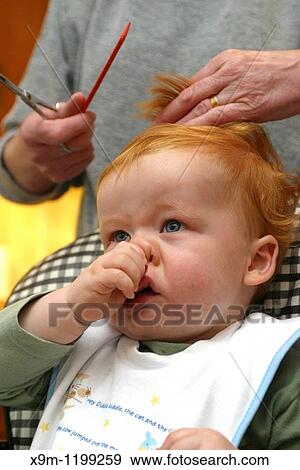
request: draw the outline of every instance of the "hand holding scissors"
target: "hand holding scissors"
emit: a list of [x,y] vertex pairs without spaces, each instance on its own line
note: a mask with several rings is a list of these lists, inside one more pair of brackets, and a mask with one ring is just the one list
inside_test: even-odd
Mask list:
[[[35,111],[25,118],[14,138],[7,143],[4,156],[4,160],[8,170],[21,185],[33,192],[40,192],[40,186],[33,188],[33,181],[36,182],[41,175],[48,182],[44,186],[46,192],[54,184],[72,179],[82,173],[95,156],[91,140],[93,134],[96,115],[87,109],[97,90],[104,78],[125,39],[131,24],[129,22],[123,32],[87,98],[80,92],[74,93],[67,102],[61,103],[55,107],[38,98],[28,91],[18,87],[3,76],[0,81],[18,96]],[[20,153],[21,148],[23,153],[18,158],[26,158],[29,164],[30,171],[34,176],[29,178],[24,174],[25,162],[17,162],[16,153]],[[23,173],[19,170],[23,167]]]

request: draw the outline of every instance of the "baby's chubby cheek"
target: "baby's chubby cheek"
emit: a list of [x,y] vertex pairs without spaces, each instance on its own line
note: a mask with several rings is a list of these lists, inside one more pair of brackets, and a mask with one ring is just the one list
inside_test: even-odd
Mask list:
[[215,304],[222,308],[224,293],[224,276],[220,269],[212,263],[202,261],[197,262],[195,258],[184,261],[177,260],[165,267],[165,277],[167,285],[168,301],[172,303],[188,305],[192,309],[204,313],[209,311]]
[[172,263],[165,267],[165,276],[169,297],[174,301],[180,303],[186,303],[200,300],[202,296],[201,293],[204,292],[208,285],[206,273],[204,269],[201,269],[197,263],[185,262],[179,260]]

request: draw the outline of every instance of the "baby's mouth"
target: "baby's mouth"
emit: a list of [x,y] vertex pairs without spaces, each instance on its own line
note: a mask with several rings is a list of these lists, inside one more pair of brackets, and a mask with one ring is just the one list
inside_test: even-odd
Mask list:
[[141,280],[138,288],[133,299],[126,299],[124,306],[132,306],[133,304],[140,303],[150,303],[154,300],[151,299],[160,294],[155,290],[154,289],[152,281],[148,276],[144,275]]
[[139,297],[146,296],[151,296],[159,294],[153,290],[151,286],[148,286],[138,291],[137,292],[133,300]]

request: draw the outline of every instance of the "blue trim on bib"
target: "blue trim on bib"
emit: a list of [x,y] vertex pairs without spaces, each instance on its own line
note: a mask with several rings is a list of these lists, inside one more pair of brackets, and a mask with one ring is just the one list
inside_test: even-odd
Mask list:
[[296,341],[300,339],[300,329],[298,329],[281,347],[276,353],[273,358],[256,393],[256,394],[251,403],[236,431],[233,437],[232,442],[234,446],[238,447],[239,444],[248,427],[254,416],[266,393],[284,357],[288,351],[293,345]]
[[45,407],[44,407],[45,409],[52,396],[54,392],[55,387],[58,373],[59,367],[57,366],[52,369],[50,381],[48,389],[46,398]]

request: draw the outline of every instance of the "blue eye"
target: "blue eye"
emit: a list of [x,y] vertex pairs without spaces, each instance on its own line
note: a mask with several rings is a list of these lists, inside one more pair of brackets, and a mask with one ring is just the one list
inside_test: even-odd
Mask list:
[[129,241],[131,237],[130,236],[128,233],[122,230],[120,230],[113,233],[113,241],[118,242],[118,243],[124,241]]
[[176,220],[170,220],[166,222],[163,228],[163,232],[175,232],[180,231],[183,227],[184,229],[184,225],[180,222]]

